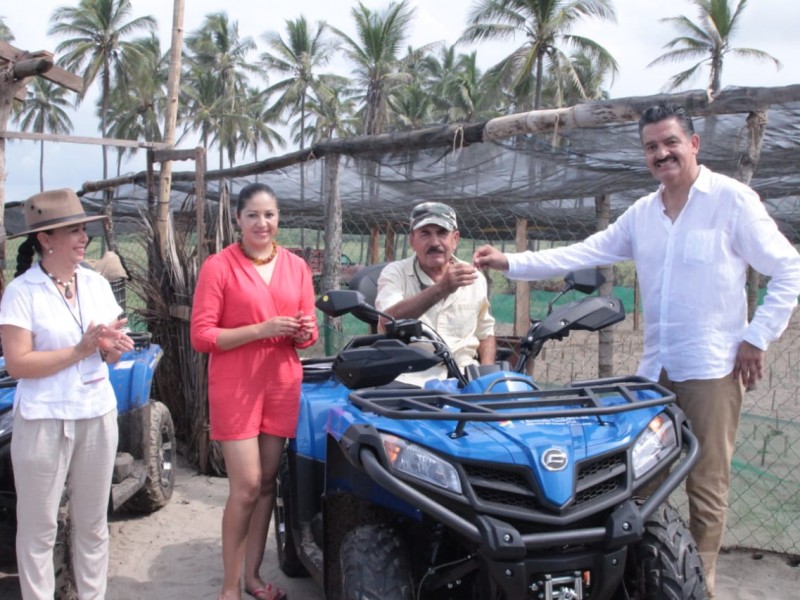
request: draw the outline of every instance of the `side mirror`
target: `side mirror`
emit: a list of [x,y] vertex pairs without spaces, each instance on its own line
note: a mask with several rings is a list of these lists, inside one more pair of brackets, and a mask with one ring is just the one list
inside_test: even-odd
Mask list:
[[337,317],[351,312],[355,309],[368,307],[364,295],[360,292],[353,290],[331,290],[322,294],[316,301],[315,306],[325,314],[331,317]]
[[571,272],[566,275],[564,279],[566,286],[569,290],[575,290],[585,294],[589,294],[594,292],[605,282],[605,278],[599,270],[595,268],[583,269]]

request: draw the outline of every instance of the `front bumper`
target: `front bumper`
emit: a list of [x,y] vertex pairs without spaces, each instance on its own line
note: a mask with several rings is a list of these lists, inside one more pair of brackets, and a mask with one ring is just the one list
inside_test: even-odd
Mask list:
[[[392,474],[381,462],[370,446],[361,446],[357,451],[358,462],[369,477],[392,494],[423,512],[436,522],[443,524],[476,548],[477,560],[511,600],[530,597],[559,598],[545,591],[553,584],[549,574],[558,573],[580,585],[581,573],[589,571],[593,574],[592,589],[594,598],[607,598],[617,588],[624,572],[628,545],[638,542],[643,535],[646,521],[682,482],[696,462],[699,452],[699,442],[684,422],[681,426],[683,452],[671,471],[646,500],[639,502],[629,497],[611,512],[604,525],[592,527],[558,528],[546,532],[522,533],[513,525],[495,517],[480,514],[474,521],[465,518]],[[571,553],[551,553],[543,550],[555,547],[579,547],[584,549]]]

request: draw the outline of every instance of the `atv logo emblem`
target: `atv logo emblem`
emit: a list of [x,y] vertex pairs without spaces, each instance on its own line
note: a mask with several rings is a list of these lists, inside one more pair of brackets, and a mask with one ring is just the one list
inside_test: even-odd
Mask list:
[[557,448],[551,448],[546,450],[542,456],[541,461],[546,470],[553,472],[564,470],[567,466],[568,462],[568,458],[567,454],[564,450]]

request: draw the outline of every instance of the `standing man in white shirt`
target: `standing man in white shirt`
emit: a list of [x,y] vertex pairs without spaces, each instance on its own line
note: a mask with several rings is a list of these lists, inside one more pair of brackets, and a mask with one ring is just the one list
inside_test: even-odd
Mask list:
[[[637,374],[658,381],[676,393],[679,406],[686,412],[701,443],[700,459],[686,482],[690,505],[690,527],[703,559],[710,596],[714,595],[715,567],[725,528],[731,462],[744,388],[762,377],[767,345],[779,337],[787,326],[800,294],[800,255],[780,232],[755,192],[742,183],[711,171],[696,161],[701,142],[685,109],[671,105],[660,105],[647,109],[640,118],[639,129],[647,166],[661,184],[657,190],[634,203],[611,226],[572,246],[536,252],[504,254],[489,245],[477,249],[472,260],[477,268],[489,267],[507,272],[509,279],[534,280],[560,276],[571,270],[634,259],[642,295],[644,318],[644,347]],[[748,264],[771,278],[764,301],[748,324],[745,285]]]
[[[454,256],[460,237],[455,209],[437,201],[418,204],[411,212],[409,242],[415,254],[411,257],[388,264],[379,276],[375,307],[397,319],[420,319],[440,334],[447,344],[453,357],[461,368],[471,364],[494,364],[496,349],[494,331],[495,319],[491,317],[486,278],[469,263],[458,259]],[[398,377],[399,381],[421,385],[428,379],[447,377],[445,369],[440,366],[418,373],[411,373]]]

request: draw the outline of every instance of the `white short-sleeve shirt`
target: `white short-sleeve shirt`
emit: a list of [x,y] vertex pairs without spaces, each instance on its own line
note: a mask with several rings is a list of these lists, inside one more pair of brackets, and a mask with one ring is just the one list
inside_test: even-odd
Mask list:
[[[11,325],[30,331],[33,336],[33,350],[38,351],[56,350],[76,345],[90,324],[111,323],[121,311],[109,284],[101,275],[80,266],[76,272],[76,306],[73,310],[62,296],[51,279],[43,272],[38,262],[8,284],[0,301],[0,325]],[[116,399],[109,379],[107,366],[101,359],[98,353],[49,376],[38,378],[25,378],[18,381],[15,393],[14,409],[20,411],[24,419],[52,419],[75,420],[101,416],[116,408]]]

